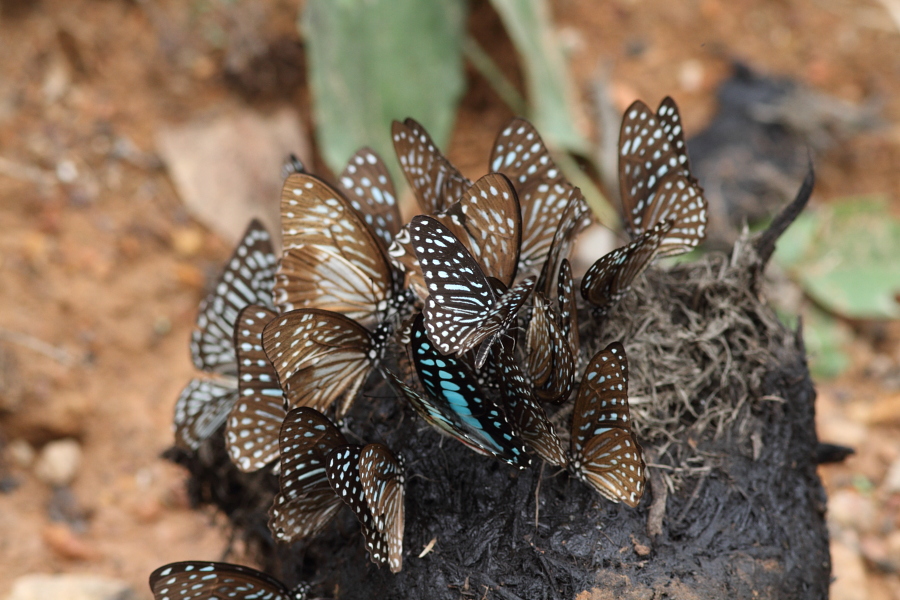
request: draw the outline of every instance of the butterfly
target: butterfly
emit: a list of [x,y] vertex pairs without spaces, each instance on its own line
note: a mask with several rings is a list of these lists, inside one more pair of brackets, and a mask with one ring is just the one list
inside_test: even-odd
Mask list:
[[[440,212],[432,216],[457,237],[470,253],[486,275],[493,277],[508,287],[515,278],[521,241],[521,213],[517,195],[512,185],[504,175],[490,174],[481,178],[465,191],[461,198]],[[407,282],[423,300],[428,296],[420,267],[412,246],[410,230],[411,224],[402,228],[389,249],[390,259],[407,273]]]
[[286,179],[282,192],[282,235],[285,251],[275,278],[274,299],[282,313],[298,308],[316,308],[338,312],[368,327],[382,322],[388,314],[404,305],[408,299],[387,257],[383,238],[379,237],[344,195],[320,179],[304,173],[294,173]]
[[377,564],[388,564],[393,573],[399,572],[402,568],[402,545],[404,522],[404,470],[402,462],[384,444],[369,444],[363,447],[351,445],[342,446],[328,455],[327,475],[334,491],[353,511],[361,525],[366,547],[373,562]]
[[250,472],[258,470],[275,460],[278,456],[278,436],[286,412],[284,407],[285,399],[275,370],[263,350],[261,337],[265,326],[277,316],[273,310],[257,305],[251,305],[244,308],[239,314],[234,332],[237,361],[238,398],[228,416],[225,435],[226,449],[232,461],[241,471]]
[[491,171],[502,173],[511,180],[518,194],[522,212],[522,241],[519,259],[519,270],[525,275],[538,273],[545,261],[557,231],[572,203],[580,203],[584,205],[578,220],[572,221],[577,230],[570,237],[590,222],[590,216],[580,191],[569,183],[551,158],[549,152],[534,127],[524,119],[514,117],[501,131],[495,140],[489,162]]
[[673,221],[667,221],[657,225],[652,229],[638,236],[634,241],[607,254],[593,264],[586,272],[581,283],[581,291],[583,298],[594,306],[597,313],[602,316],[608,313],[630,288],[635,279],[646,269],[657,254],[664,239],[673,226]]
[[[213,290],[201,303],[196,325],[192,333],[190,348],[194,365],[202,371],[231,378],[237,376],[237,358],[234,343],[235,323],[241,310],[250,304],[272,307],[273,277],[277,261],[269,234],[261,223],[253,219],[218,279]],[[194,379],[185,387],[175,405],[174,425],[176,446],[196,450],[202,442],[216,431],[226,419],[237,397],[234,380]]]
[[428,336],[443,354],[464,353],[475,348],[488,338],[492,338],[479,349],[476,364],[479,368],[483,364],[490,346],[515,320],[519,311],[533,289],[535,278],[530,276],[506,291],[497,280],[489,280],[467,249],[450,231],[434,218],[421,215],[413,218],[410,226],[412,245],[420,264],[429,294],[423,311]]
[[385,375],[425,421],[440,431],[458,440],[475,452],[500,459],[512,465],[525,466],[530,462],[521,439],[515,434],[513,425],[499,404],[486,394],[477,382],[477,378],[462,361],[452,356],[442,356],[426,335],[422,314],[417,314],[410,324],[409,339],[409,353],[416,372],[404,377],[384,368]]
[[459,199],[473,183],[466,178],[443,156],[426,131],[420,124],[409,117],[403,123],[394,121],[392,125],[392,137],[396,155],[409,184],[416,196],[422,211],[427,214],[434,214],[440,212]]
[[291,406],[307,406],[323,411],[340,398],[336,412],[339,419],[344,416],[357,396],[372,369],[379,364],[387,342],[394,326],[392,321],[381,322],[373,333],[352,319],[332,311],[310,308],[291,311],[272,320],[263,331],[262,344],[266,354],[274,367]]
[[269,511],[269,528],[276,540],[289,543],[313,535],[322,529],[342,507],[342,501],[335,495],[326,473],[327,460],[331,452],[347,445],[347,440],[328,418],[312,408],[300,407],[287,413],[279,433],[280,463],[279,483],[280,489]]
[[288,589],[282,582],[260,571],[240,565],[219,562],[185,561],[167,564],[154,570],[149,577],[149,584],[155,600],[218,600],[224,598],[235,598],[265,600],[304,600],[309,587],[303,583],[292,589]]
[[619,179],[626,229],[634,239],[664,220],[673,220],[674,224],[660,244],[659,255],[664,256],[688,252],[706,238],[707,206],[702,189],[691,175],[681,121],[677,106],[669,96],[662,100],[656,113],[640,100],[636,101],[625,111],[619,137]]
[[542,293],[536,292],[533,297],[533,306],[531,316],[526,333],[526,356],[525,365],[534,386],[534,394],[539,400],[557,403],[563,403],[569,396],[573,388],[575,365],[573,352],[568,339],[561,328],[558,316]]
[[493,348],[491,352],[491,365],[499,381],[506,411],[509,415],[515,431],[527,445],[537,453],[543,460],[558,466],[563,466],[568,462],[561,443],[543,409],[534,399],[532,386],[528,383],[516,359],[511,341],[507,339]]
[[400,229],[401,220],[394,187],[388,169],[380,157],[370,148],[362,148],[353,155],[338,178],[339,188],[352,206],[387,248]]
[[632,432],[628,401],[628,369],[624,348],[619,342],[613,342],[593,357],[587,366],[575,400],[569,456],[569,466],[577,477],[592,487],[604,497],[614,502],[623,502],[632,507],[638,504],[644,491],[645,469],[641,448]]
[[[578,351],[577,340],[577,314],[571,294],[573,286],[571,272],[567,257],[571,250],[576,235],[587,223],[589,210],[580,192],[571,197],[562,215],[552,239],[532,297],[532,310],[526,333],[526,367],[534,386],[534,393],[540,400],[558,403],[564,402],[570,396],[574,383],[575,359]],[[558,310],[550,303],[555,293]],[[563,264],[568,270],[568,279],[564,279]],[[566,296],[563,289],[567,285],[570,295]],[[565,317],[559,313],[566,309]],[[576,330],[575,339],[570,333]]]

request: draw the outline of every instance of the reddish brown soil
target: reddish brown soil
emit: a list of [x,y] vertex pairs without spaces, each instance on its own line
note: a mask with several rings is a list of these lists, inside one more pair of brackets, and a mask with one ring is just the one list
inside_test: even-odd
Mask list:
[[[6,452],[1,473],[19,486],[0,495],[0,594],[5,595],[16,576],[34,572],[88,572],[123,578],[147,598],[146,575],[156,566],[173,560],[221,558],[228,538],[212,515],[188,510],[181,472],[158,457],[172,440],[169,426],[174,400],[193,372],[186,344],[205,279],[228,254],[227,244],[189,218],[164,171],[153,167],[154,133],[164,124],[185,121],[220,103],[249,101],[264,111],[280,103],[297,106],[308,123],[308,93],[297,78],[277,94],[242,94],[221,73],[231,53],[217,46],[216,27],[232,33],[237,28],[217,2],[35,1],[3,0],[0,23],[0,259],[0,374],[0,431],[4,443],[23,439],[38,449],[50,439],[71,436],[81,441],[85,456],[67,507],[83,517],[62,528],[51,520],[52,491]],[[900,27],[879,4],[839,0],[758,1],[560,0],[553,5],[588,118],[590,79],[605,67],[621,105],[638,96],[653,105],[667,93],[678,98],[689,134],[703,127],[714,109],[714,88],[727,73],[728,58],[738,57],[769,73],[792,76],[819,90],[856,103],[874,95],[883,99],[887,129],[862,135],[830,152],[819,164],[818,202],[860,193],[886,193],[900,215]],[[864,503],[874,514],[869,522],[834,523],[841,560],[834,566],[850,590],[835,589],[835,597],[900,598],[900,495],[882,486],[887,470],[900,459],[900,391],[883,383],[900,368],[897,328],[859,327],[853,371],[839,381],[823,384],[819,418],[825,438],[857,446],[858,454],[843,465],[821,468],[827,485],[845,504]],[[510,113],[476,75],[472,77],[448,154],[469,175],[480,175],[495,131]],[[296,3],[270,1],[241,15],[242,35],[290,49]],[[488,5],[476,3],[473,29],[515,80],[514,55]],[[116,159],[111,149],[117,139],[129,139],[139,153],[129,160]],[[69,160],[80,174],[73,184],[60,183],[54,171]],[[258,85],[247,72],[239,84],[244,91]],[[645,50],[635,56],[625,51],[639,43]]]

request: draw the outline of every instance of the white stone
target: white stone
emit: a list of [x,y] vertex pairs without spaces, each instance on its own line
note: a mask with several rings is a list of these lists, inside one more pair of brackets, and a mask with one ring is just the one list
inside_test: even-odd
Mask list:
[[34,471],[36,476],[44,483],[54,486],[64,486],[70,484],[74,479],[80,467],[82,456],[82,451],[79,443],[75,439],[68,438],[51,442],[45,445],[41,451],[36,463]]
[[18,578],[13,582],[11,591],[5,600],[131,600],[137,597],[126,582],[87,574],[28,574]]

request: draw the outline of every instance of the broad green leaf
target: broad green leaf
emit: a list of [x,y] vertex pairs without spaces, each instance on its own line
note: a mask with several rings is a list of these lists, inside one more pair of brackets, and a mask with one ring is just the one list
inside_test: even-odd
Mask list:
[[803,288],[806,293],[827,309],[850,318],[900,318],[900,305],[897,301],[897,295],[900,291],[900,221],[890,215],[886,202],[882,199],[861,197],[848,199],[801,216],[778,242],[775,258]]
[[462,46],[467,6],[465,0],[309,0],[302,16],[302,29],[307,42],[308,60],[317,138],[324,159],[335,172],[340,171],[349,157],[361,146],[371,146],[394,168],[390,121],[413,117],[424,125],[439,146],[445,146],[453,126],[457,104],[464,90]]

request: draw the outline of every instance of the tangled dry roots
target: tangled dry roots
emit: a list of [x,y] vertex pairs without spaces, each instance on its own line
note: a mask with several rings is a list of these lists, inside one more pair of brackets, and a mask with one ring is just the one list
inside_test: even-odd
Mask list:
[[796,335],[784,327],[756,289],[754,265],[759,263],[754,248],[745,237],[736,244],[730,257],[714,253],[697,262],[680,264],[668,269],[650,268],[608,317],[599,336],[586,336],[599,341],[623,340],[629,359],[630,379],[629,400],[639,441],[652,452],[654,463],[662,470],[671,490],[678,489],[685,476],[709,471],[713,458],[697,449],[697,443],[711,432],[715,440],[729,427],[742,442],[752,433],[747,426],[749,413],[764,402],[783,401],[780,397],[765,393],[761,384],[783,353],[795,347]]

